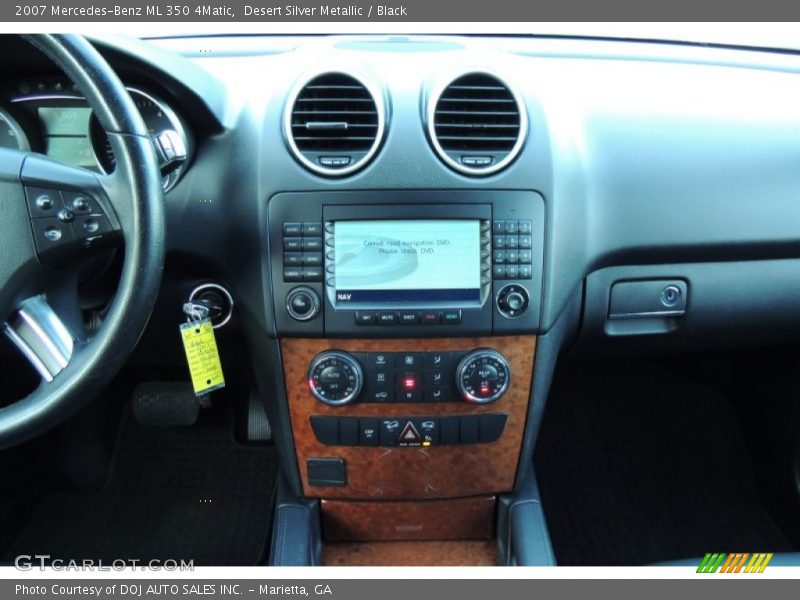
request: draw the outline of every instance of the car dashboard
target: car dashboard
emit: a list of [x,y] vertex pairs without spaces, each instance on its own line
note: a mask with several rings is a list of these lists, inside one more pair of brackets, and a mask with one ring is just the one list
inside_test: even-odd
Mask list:
[[[796,340],[800,334],[796,308],[800,293],[800,61],[796,54],[737,48],[576,38],[448,36],[191,37],[144,40],[100,36],[91,39],[128,87],[150,131],[175,130],[188,150],[186,162],[163,179],[168,254],[162,298],[134,361],[181,364],[172,328],[181,320],[180,306],[192,290],[212,285],[224,291],[226,318],[218,333],[222,347],[229,327],[246,349],[259,398],[265,405],[293,503],[319,498],[326,540],[478,538],[495,535],[492,515],[536,494],[531,459],[556,360],[566,346],[587,354],[676,351]],[[20,65],[0,74],[0,144],[37,152],[102,173],[113,169],[114,158],[83,99],[29,50],[16,49]]]

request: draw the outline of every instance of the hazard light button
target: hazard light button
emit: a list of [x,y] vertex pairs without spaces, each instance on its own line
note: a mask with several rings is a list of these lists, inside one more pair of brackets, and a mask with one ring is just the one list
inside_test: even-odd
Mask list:
[[397,439],[397,444],[400,446],[422,446],[422,438],[418,430],[411,421],[407,421]]

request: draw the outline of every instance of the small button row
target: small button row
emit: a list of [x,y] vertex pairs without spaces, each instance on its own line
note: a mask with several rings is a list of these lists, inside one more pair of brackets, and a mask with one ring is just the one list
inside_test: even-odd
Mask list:
[[319,282],[323,280],[322,233],[322,224],[318,222],[285,222],[283,226],[283,248],[284,282]]
[[367,326],[374,325],[388,326],[399,325],[425,325],[448,324],[459,324],[462,320],[462,314],[460,309],[447,309],[449,310],[395,311],[355,311],[355,324]]
[[493,239],[493,245],[494,249],[532,249],[532,237],[529,235],[495,235]]
[[317,282],[322,281],[322,271],[321,267],[284,267],[284,281],[289,282]]
[[287,222],[283,224],[283,231],[284,237],[322,237],[322,224],[318,222],[306,222],[302,223],[294,222]]
[[311,426],[318,441],[323,444],[334,446],[389,446],[410,447],[488,443],[495,442],[501,437],[507,421],[507,415],[500,413],[489,414],[439,417],[340,417],[315,415],[310,418]]
[[495,220],[493,223],[493,233],[496,235],[532,235],[532,221],[528,220]]
[[518,263],[530,265],[532,261],[532,250],[503,250],[499,249],[494,251],[493,260],[495,264],[516,264]]
[[493,267],[493,276],[495,280],[510,279],[532,279],[532,265],[514,264],[495,264]]
[[321,253],[311,253],[289,252],[285,252],[283,262],[286,267],[311,266],[321,267],[322,263],[322,257]]

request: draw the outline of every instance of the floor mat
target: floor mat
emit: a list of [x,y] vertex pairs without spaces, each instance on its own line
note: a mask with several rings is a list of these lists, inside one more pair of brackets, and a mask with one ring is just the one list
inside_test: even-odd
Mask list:
[[63,560],[89,558],[107,562],[117,559],[157,560],[174,559],[193,560],[195,565],[254,565],[266,560],[278,463],[274,448],[240,446],[232,438],[232,419],[204,413],[193,427],[145,428],[137,424],[129,412],[122,425],[108,482],[101,492],[93,495],[53,494],[44,497],[9,552],[9,558],[21,554],[46,554]]
[[693,384],[674,373],[649,364],[638,363],[624,368],[607,365],[580,366],[562,369],[555,378],[535,453],[535,467],[555,554],[560,565],[639,565],[680,558],[701,557],[708,552],[786,551],[792,549],[758,499],[753,468],[743,440],[737,415],[727,400],[713,390]]

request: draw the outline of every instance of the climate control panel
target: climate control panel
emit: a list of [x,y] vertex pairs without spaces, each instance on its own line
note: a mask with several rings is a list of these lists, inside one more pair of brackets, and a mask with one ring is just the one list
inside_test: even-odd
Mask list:
[[501,398],[508,389],[511,377],[510,366],[505,357],[495,350],[484,348],[471,351],[404,352],[345,352],[337,350],[324,351],[314,357],[308,369],[308,383],[311,394],[322,403],[332,406],[341,406],[355,402],[391,404],[396,403],[431,403],[463,401],[476,404],[488,404]]

